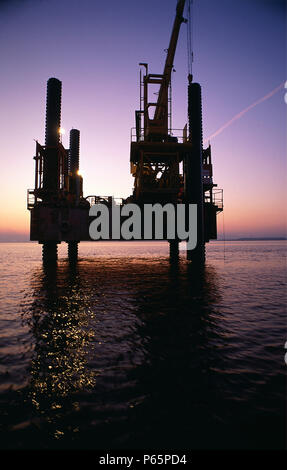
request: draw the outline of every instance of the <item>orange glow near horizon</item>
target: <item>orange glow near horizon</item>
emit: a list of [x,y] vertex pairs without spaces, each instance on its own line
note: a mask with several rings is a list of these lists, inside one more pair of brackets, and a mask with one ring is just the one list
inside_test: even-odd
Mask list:
[[[224,213],[220,213],[217,217],[218,234],[219,238],[226,237],[260,237],[268,236],[273,237],[280,236],[284,236],[286,232],[286,219],[282,218],[282,208],[278,206],[262,207],[258,206],[254,203],[249,206],[247,211],[243,203],[241,207],[239,201],[225,201]],[[30,216],[29,211],[24,208],[17,208],[17,211],[8,209],[8,210],[1,214],[0,225],[0,236],[5,234],[8,242],[7,234],[11,232],[11,236],[20,236],[29,239]]]

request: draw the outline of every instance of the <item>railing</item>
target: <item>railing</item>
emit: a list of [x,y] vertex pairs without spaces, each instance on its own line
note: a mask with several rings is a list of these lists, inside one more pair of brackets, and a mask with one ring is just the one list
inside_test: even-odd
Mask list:
[[223,189],[213,189],[212,194],[212,203],[219,208],[217,209],[221,211],[223,210]]
[[[178,143],[185,143],[189,140],[187,140],[187,135],[186,128],[182,128],[184,129],[173,129],[169,131],[169,135],[170,137],[174,137],[178,139]],[[138,142],[136,128],[134,127],[132,128],[131,129],[131,142]],[[139,132],[139,140],[140,142],[144,141],[144,130],[142,127]]]
[[33,209],[36,203],[36,197],[34,193],[34,189],[28,189],[27,192],[27,209],[29,210]]
[[[123,204],[123,198],[121,198],[110,196],[100,196],[90,195],[85,198],[90,204],[90,206],[97,204],[105,204],[109,206],[115,206]],[[34,208],[37,203],[37,198],[35,194],[35,190],[33,189],[28,189],[27,192],[27,209],[30,210]]]
[[102,196],[90,195],[85,198],[88,202],[89,202],[90,206],[98,204],[105,204],[109,206],[113,206],[120,205],[123,203],[123,198],[120,198],[112,196]]

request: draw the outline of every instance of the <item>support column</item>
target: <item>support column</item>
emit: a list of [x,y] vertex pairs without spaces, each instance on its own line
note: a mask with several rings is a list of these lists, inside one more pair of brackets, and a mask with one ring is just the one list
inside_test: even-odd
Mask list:
[[80,135],[80,131],[76,129],[71,129],[70,133],[69,148],[69,171],[73,173],[73,175],[76,175],[79,169],[79,157]]
[[[61,97],[62,85],[61,81],[55,78],[50,78],[47,83],[46,114],[45,141],[45,153],[43,165],[43,202],[49,204],[54,204],[54,199],[57,195],[59,184],[59,171],[58,150],[58,146],[60,139],[61,109]],[[57,241],[43,242],[42,257],[44,263],[51,263],[57,261]]]
[[[76,204],[78,204],[81,195],[81,191],[80,184],[81,178],[78,174],[79,166],[79,158],[80,136],[80,131],[77,129],[70,129],[69,152],[69,171],[72,175],[70,179],[70,192],[74,194],[76,199]],[[70,263],[76,263],[78,258],[78,241],[69,241],[68,244],[68,258]]]
[[179,244],[178,240],[169,240],[169,248],[170,260],[177,260],[179,256]]
[[58,146],[60,139],[61,111],[61,95],[62,85],[61,81],[55,78],[50,78],[47,83],[46,114],[45,141],[46,150],[44,159],[43,176],[43,188],[46,193],[46,199],[48,199],[53,192],[57,192],[59,185],[59,173],[58,150]]
[[190,75],[189,79],[188,92],[188,108],[189,130],[189,138],[192,144],[192,148],[191,153],[186,156],[184,168],[185,168],[185,199],[186,203],[197,205],[197,245],[195,249],[191,250],[187,250],[187,259],[191,260],[198,263],[204,263],[205,259],[204,223],[204,204],[202,170],[202,115],[201,92],[201,86],[197,83],[192,83],[192,79]]
[[58,247],[57,243],[52,241],[53,242],[47,242],[43,243],[42,248],[42,257],[43,263],[48,264],[52,263],[51,264],[56,262],[58,257]]
[[68,255],[69,261],[70,263],[74,263],[77,262],[78,256],[78,242],[76,241],[70,241],[72,242],[68,242]]

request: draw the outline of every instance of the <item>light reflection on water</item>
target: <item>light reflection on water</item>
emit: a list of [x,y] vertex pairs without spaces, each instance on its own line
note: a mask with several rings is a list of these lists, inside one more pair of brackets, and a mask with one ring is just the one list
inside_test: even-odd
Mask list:
[[210,261],[200,273],[182,259],[179,264],[169,263],[164,247],[151,245],[143,255],[137,244],[127,250],[121,247],[114,251],[110,245],[98,247],[98,257],[90,256],[96,244],[87,244],[77,266],[70,266],[65,258],[60,258],[57,267],[46,269],[30,254],[30,270],[17,275],[20,291],[16,299],[22,307],[10,317],[12,297],[5,302],[4,332],[6,349],[3,372],[3,391],[0,397],[4,411],[2,423],[5,433],[4,446],[18,448],[51,448],[55,447],[102,448],[128,447],[145,448],[187,448],[281,447],[284,437],[284,391],[283,334],[284,293],[278,286],[284,283],[284,275],[279,262],[280,249],[245,247],[229,247],[231,254],[224,264],[218,246],[210,250]]

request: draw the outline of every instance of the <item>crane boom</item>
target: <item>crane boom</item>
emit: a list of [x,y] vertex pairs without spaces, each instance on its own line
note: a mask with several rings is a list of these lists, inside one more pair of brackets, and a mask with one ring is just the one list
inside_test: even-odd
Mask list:
[[171,76],[176,48],[180,29],[182,22],[184,22],[183,13],[185,5],[185,0],[178,0],[176,11],[176,15],[174,21],[173,28],[168,49],[164,68],[163,77],[164,78],[161,84],[154,116],[154,119],[161,119],[166,104],[169,84],[170,84]]
[[[146,69],[146,73],[143,79],[144,95],[143,99],[144,109],[140,111],[136,111],[136,119],[137,135],[139,136],[141,113],[143,113],[144,119],[144,138],[149,141],[165,141],[168,137],[168,91],[171,79],[174,58],[178,39],[181,24],[186,21],[183,17],[183,13],[185,5],[185,0],[177,0],[176,13],[168,49],[163,74],[149,74],[147,64],[142,64]],[[159,86],[158,97],[156,102],[150,102],[148,98],[148,91],[149,85],[155,85]],[[152,107],[154,110],[154,114],[152,118],[149,115],[149,111]]]

